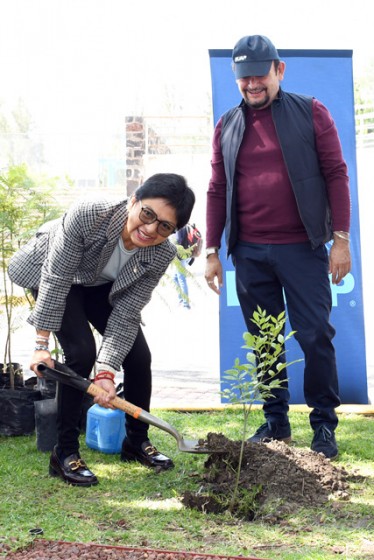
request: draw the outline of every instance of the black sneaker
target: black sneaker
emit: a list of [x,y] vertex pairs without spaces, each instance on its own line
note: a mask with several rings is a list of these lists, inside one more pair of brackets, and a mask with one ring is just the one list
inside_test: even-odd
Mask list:
[[329,429],[327,426],[322,424],[315,430],[314,435],[311,446],[312,450],[318,453],[322,453],[325,457],[331,459],[335,459],[338,455],[338,449],[334,433],[334,431]]
[[281,424],[277,424],[271,421],[268,421],[260,426],[257,430],[254,435],[249,438],[248,441],[254,443],[269,442],[272,440],[284,441],[286,443],[291,443],[291,428],[289,423]]

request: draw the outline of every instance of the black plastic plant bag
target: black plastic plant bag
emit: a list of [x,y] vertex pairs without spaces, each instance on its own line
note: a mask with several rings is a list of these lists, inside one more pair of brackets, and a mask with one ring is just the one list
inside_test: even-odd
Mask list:
[[34,433],[35,429],[35,417],[34,402],[42,399],[41,391],[21,387],[13,390],[9,389],[0,389],[0,435],[7,436],[30,435]]

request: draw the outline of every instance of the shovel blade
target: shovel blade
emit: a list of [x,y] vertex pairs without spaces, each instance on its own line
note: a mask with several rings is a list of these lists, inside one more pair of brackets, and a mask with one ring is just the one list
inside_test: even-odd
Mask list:
[[187,440],[183,438],[178,441],[178,449],[183,452],[186,452],[198,454],[209,454],[213,452],[218,452],[208,449],[203,443],[198,440]]

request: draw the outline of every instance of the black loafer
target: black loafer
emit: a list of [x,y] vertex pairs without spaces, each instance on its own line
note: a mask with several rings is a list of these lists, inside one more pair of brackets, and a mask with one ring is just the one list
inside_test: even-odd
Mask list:
[[67,483],[76,486],[86,486],[86,487],[98,484],[98,480],[92,471],[89,470],[85,462],[80,457],[79,453],[72,454],[67,457],[61,462],[58,457],[55,447],[50,457],[49,474],[54,477],[60,477]]
[[173,468],[174,464],[172,460],[166,456],[162,454],[151,444],[149,440],[144,441],[139,447],[135,447],[132,445],[125,439],[122,445],[121,460],[125,462],[137,461],[146,466],[154,469],[167,470]]

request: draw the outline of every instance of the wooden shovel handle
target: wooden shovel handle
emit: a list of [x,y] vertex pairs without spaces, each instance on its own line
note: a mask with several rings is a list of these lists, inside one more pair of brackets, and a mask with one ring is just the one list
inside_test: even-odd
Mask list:
[[[138,419],[142,412],[142,409],[123,399],[117,396],[112,400],[110,402],[114,407],[123,411],[136,419]],[[104,389],[93,383],[91,383],[87,389],[87,393],[94,397],[102,395],[107,395],[108,393]]]

